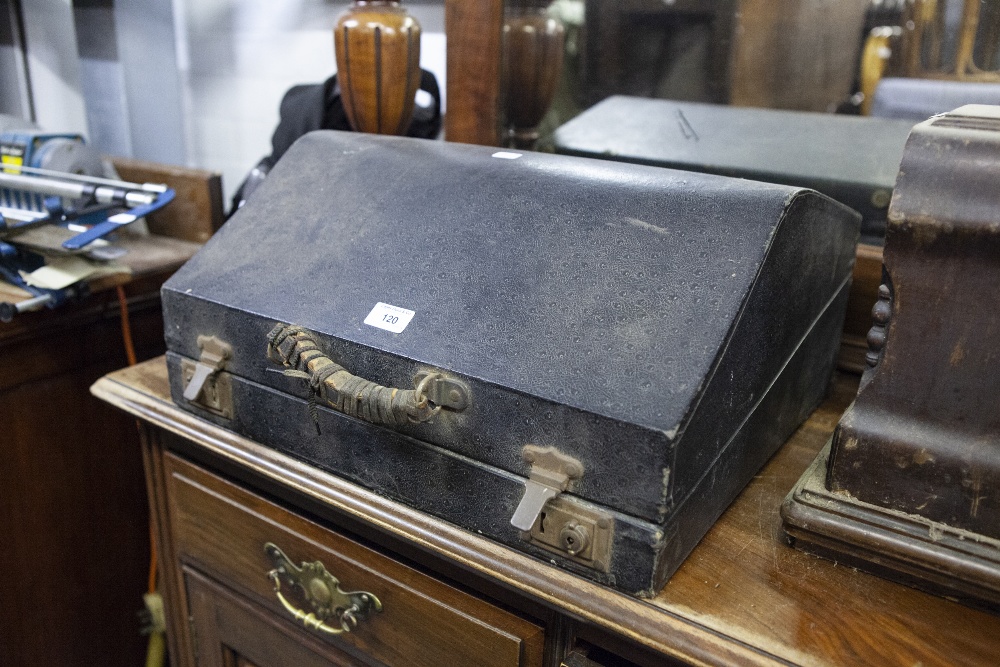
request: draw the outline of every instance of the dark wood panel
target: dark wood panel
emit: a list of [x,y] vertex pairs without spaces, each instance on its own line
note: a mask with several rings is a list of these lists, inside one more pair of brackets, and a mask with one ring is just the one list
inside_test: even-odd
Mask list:
[[[4,535],[4,548],[0,551],[0,665],[11,667],[42,665],[139,665],[146,648],[137,617],[146,587],[149,554],[147,509],[135,420],[88,395],[88,386],[104,374],[126,364],[116,309],[83,307],[67,311],[44,311],[30,320],[35,326],[15,333],[3,327],[20,327],[20,320],[0,326],[6,335],[0,336],[0,443],[0,534]],[[162,353],[162,321],[157,298],[134,307],[133,330],[140,359]]]
[[445,138],[449,141],[487,145],[499,145],[500,119],[501,38],[503,10],[503,0],[445,0],[445,26],[447,41],[446,65],[447,71],[447,110],[445,116]]
[[849,96],[855,79],[861,47],[864,13],[869,0],[739,0],[737,26],[734,34],[730,74],[730,103],[737,106],[763,107],[825,112],[830,111]]
[[[22,385],[69,373],[78,372],[89,365],[99,365],[110,370],[127,364],[120,328],[120,305],[113,291],[82,304],[64,307],[56,311],[46,310],[20,315],[11,322],[0,326],[0,392],[11,391]],[[145,354],[144,359],[163,353],[162,320],[159,316],[160,304],[158,295],[146,293],[130,299],[130,308],[133,312],[133,336]],[[15,413],[21,421],[59,406],[41,404],[33,412]],[[79,397],[94,406],[85,392]],[[62,394],[64,400],[72,398]]]
[[540,627],[462,592],[291,513],[177,457],[168,455],[170,509],[173,523],[172,534],[180,560],[191,563],[270,608],[275,615],[288,615],[275,598],[267,573],[272,567],[262,548],[267,541],[277,544],[294,563],[320,561],[349,590],[363,590],[375,594],[383,603],[383,611],[362,621],[354,632],[329,639],[332,643],[361,653],[391,665],[436,666],[452,660],[459,664],[540,667],[545,636]]
[[[738,0],[586,0],[586,23],[581,47],[582,103],[586,108],[612,95],[667,96],[678,90],[671,85],[664,89],[660,79],[675,62],[671,59],[671,43],[683,39],[687,30],[706,35],[702,66],[684,70],[683,99],[700,102],[727,103],[729,96],[729,70],[732,33]],[[698,57],[697,46],[686,55]],[[651,39],[658,34],[662,40]],[[658,54],[651,58],[651,51]]]
[[185,577],[190,605],[191,624],[197,636],[198,658],[199,667],[281,667],[287,665],[298,667],[361,667],[366,664],[318,640],[268,611],[257,606],[193,571],[188,571]]

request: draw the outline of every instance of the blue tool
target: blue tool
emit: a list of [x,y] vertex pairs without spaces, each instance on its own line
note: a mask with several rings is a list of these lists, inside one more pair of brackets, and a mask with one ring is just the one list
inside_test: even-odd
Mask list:
[[[35,247],[50,248],[44,252],[61,253],[87,252],[95,241],[164,206],[174,199],[175,191],[163,185],[134,183],[97,176],[104,172],[99,153],[86,146],[82,137],[70,134],[49,134],[30,130],[0,133],[0,277],[29,292],[33,297],[17,303],[0,303],[0,321],[8,321],[18,313],[45,307],[53,308],[85,291],[85,285],[74,285],[62,290],[48,290],[30,286],[21,277],[22,272],[29,273],[44,264],[44,258],[28,249]],[[18,236],[43,225],[57,225],[77,233],[58,245],[19,243]]]
[[39,255],[18,249],[9,243],[0,241],[0,278],[30,293],[32,297],[15,303],[7,302],[0,302],[0,322],[9,322],[17,314],[45,307],[54,308],[71,299],[83,296],[86,292],[86,284],[75,285],[61,290],[42,289],[28,284],[21,276],[19,271],[30,272],[44,265],[44,258]]
[[[18,194],[5,200],[38,201],[39,207],[23,208],[0,205],[0,216],[19,221],[0,231],[0,238],[7,231],[49,223],[61,224],[74,221],[79,213],[87,213],[93,227],[65,241],[61,246],[68,251],[80,250],[90,243],[164,206],[175,198],[175,191],[162,185],[130,183],[123,181],[56,172],[30,167],[17,167],[0,170],[0,191]],[[75,206],[66,207],[51,198],[73,201]]]

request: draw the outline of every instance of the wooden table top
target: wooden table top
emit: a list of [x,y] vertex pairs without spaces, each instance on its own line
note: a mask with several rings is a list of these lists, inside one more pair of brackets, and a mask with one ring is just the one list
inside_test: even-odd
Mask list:
[[160,358],[108,375],[93,386],[93,394],[153,424],[196,442],[199,446],[375,527],[552,607],[659,652],[694,664],[761,665],[765,664],[914,666],[1000,664],[1000,618],[795,550],[784,540],[778,508],[784,497],[829,438],[838,419],[856,391],[857,377],[838,374],[830,396],[770,461],[719,520],[657,597],[642,601],[592,583],[462,529],[389,500],[177,409],[170,400],[165,362]]

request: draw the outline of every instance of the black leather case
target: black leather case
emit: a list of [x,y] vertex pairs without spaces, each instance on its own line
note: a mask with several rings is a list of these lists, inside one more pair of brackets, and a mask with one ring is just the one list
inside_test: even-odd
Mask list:
[[[747,481],[823,397],[838,344],[858,234],[858,215],[812,191],[656,168],[534,153],[512,157],[493,148],[335,132],[315,132],[296,142],[247,204],[162,289],[173,394],[181,407],[401,501],[635,595],[655,593]],[[412,389],[422,373],[435,373],[462,386],[468,401],[461,411],[446,406],[426,421],[391,424],[340,413],[268,358],[267,336],[277,322],[300,325],[327,356],[355,375],[388,387]],[[579,512],[593,533],[589,556],[561,551],[541,515],[530,532],[510,525],[532,471],[524,446],[550,447],[583,466],[561,497],[544,506]],[[226,419],[183,397],[187,378],[181,365],[200,359],[199,336],[214,336],[233,348],[222,369],[232,387],[232,417]],[[414,313],[400,333],[366,323],[381,302]]]

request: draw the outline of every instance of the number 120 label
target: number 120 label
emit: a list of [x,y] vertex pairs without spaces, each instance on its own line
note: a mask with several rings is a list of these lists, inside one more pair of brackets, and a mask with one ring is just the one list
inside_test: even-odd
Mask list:
[[404,330],[411,320],[415,313],[414,311],[380,302],[372,309],[363,322],[368,325],[395,333],[400,333]]

